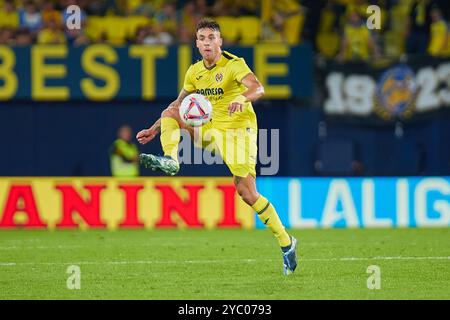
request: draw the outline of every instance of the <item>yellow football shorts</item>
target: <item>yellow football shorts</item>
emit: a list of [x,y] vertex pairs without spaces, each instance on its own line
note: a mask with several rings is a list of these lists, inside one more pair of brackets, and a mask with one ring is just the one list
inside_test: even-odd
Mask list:
[[194,133],[194,144],[198,147],[216,152],[218,152],[229,169],[234,176],[245,177],[249,174],[256,178],[257,145],[257,126],[232,129],[219,129],[214,127],[212,121],[201,127],[195,128]]

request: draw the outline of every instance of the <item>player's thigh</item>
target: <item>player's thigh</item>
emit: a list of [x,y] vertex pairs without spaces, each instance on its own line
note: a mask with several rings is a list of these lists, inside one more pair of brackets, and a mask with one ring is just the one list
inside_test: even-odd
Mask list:
[[193,128],[193,137],[194,145],[197,147],[204,149],[209,149],[211,150],[216,148],[215,143],[217,136],[218,132],[217,129],[213,128],[212,123],[213,122],[210,122],[200,127],[197,127]]
[[223,158],[233,175],[239,177],[246,177],[249,175],[256,177],[257,146],[257,130],[253,128],[238,128],[240,129],[225,130],[227,131],[222,133],[222,140],[217,142]]
[[178,108],[169,106],[169,107],[164,110],[161,114],[161,117],[170,117],[176,120],[178,123],[181,129],[187,132],[190,136],[193,141],[194,139],[194,128],[185,124],[180,118]]

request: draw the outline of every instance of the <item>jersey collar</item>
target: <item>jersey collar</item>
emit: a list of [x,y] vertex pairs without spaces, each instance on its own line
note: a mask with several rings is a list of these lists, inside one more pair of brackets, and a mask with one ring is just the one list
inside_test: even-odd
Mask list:
[[227,60],[224,56],[222,50],[222,53],[218,61],[212,66],[208,68],[208,66],[207,68],[203,59],[202,62],[205,69],[209,71],[213,70],[216,66],[222,66],[224,64],[225,60]]

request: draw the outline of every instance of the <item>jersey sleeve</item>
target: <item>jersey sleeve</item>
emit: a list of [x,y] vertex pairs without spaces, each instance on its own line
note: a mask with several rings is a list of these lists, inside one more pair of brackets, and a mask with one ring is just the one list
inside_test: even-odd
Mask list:
[[243,78],[249,74],[252,73],[251,69],[249,68],[244,59],[238,59],[233,61],[232,61],[230,66],[231,68],[231,73],[233,77],[233,79],[240,83],[241,83]]
[[184,82],[183,89],[188,92],[192,92],[196,89],[192,80],[193,76],[192,65],[191,65],[186,72]]

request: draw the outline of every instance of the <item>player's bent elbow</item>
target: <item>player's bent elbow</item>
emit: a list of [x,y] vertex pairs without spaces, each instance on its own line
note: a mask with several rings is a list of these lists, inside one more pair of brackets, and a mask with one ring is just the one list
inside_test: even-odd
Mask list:
[[259,97],[263,97],[265,94],[265,90],[263,86],[261,85],[257,88],[257,92],[259,95]]

